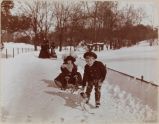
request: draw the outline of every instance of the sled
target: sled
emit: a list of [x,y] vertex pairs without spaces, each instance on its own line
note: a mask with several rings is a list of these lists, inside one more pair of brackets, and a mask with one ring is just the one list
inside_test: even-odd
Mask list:
[[92,106],[90,109],[90,105],[88,102],[88,105],[86,101],[88,100],[82,96],[83,92],[83,89],[74,85],[70,84],[67,84],[67,87],[65,89],[62,87],[62,83],[58,81],[54,81],[54,83],[58,89],[59,87],[60,90],[64,90],[62,91],[67,92],[72,94],[76,94],[80,97],[78,97],[79,101],[79,104],[82,110],[82,111],[86,112],[90,114],[94,114],[96,113],[92,112],[91,111]]
[[74,93],[82,90],[82,87],[81,89],[79,85],[75,85],[67,83],[67,87],[63,88],[62,83],[60,81],[56,81],[55,79],[54,83],[58,89],[59,88],[61,90],[68,92],[73,94]]

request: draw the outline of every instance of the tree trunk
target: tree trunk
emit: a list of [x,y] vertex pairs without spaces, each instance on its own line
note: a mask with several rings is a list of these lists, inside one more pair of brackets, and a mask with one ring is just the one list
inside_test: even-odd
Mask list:
[[34,51],[37,51],[37,46],[38,45],[34,44]]
[[61,53],[62,49],[62,45],[63,35],[61,30],[59,37],[59,50]]
[[38,35],[35,31],[35,35],[34,44],[34,51],[37,51],[37,47],[38,39]]
[[62,50],[62,41],[60,41],[59,51],[61,52]]

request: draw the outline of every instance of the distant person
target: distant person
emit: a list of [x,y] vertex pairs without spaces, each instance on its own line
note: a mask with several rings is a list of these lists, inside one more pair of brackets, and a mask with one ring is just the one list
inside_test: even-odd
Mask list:
[[96,61],[97,55],[93,52],[89,52],[91,51],[87,52],[86,52],[83,57],[85,58],[86,64],[84,69],[83,82],[83,89],[86,85],[87,86],[86,88],[86,92],[84,93],[83,91],[81,94],[82,97],[87,99],[86,103],[89,103],[90,97],[90,95],[92,91],[93,87],[95,87],[95,101],[96,107],[99,107],[100,105],[101,89],[102,84],[105,79],[107,71],[106,68],[102,62],[98,61]]
[[51,50],[51,52],[50,56],[54,58],[58,58],[57,57],[55,50],[55,43],[53,41],[50,46]]
[[77,71],[77,67],[74,62],[77,60],[75,58],[71,56],[67,56],[64,60],[64,62],[61,67],[61,73],[56,77],[54,81],[57,86],[61,87],[61,89],[65,89],[64,90],[68,88],[72,85],[73,86],[77,86],[77,88],[80,84],[81,86],[82,78],[81,74]]
[[49,45],[49,41],[48,40],[44,40],[42,44],[41,43],[41,48],[39,56],[39,58],[50,58]]
[[0,42],[0,49],[3,50],[4,46],[3,42]]

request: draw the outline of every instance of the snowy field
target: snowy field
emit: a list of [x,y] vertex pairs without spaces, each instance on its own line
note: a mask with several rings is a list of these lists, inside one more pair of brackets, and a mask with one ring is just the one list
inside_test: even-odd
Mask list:
[[158,45],[154,46],[150,46],[148,45],[150,44],[145,41],[144,41],[139,44],[135,46],[127,48],[122,48],[118,50],[112,50],[103,52],[97,53],[99,55],[99,59],[105,62],[109,68],[131,75],[136,77],[141,78],[142,74],[144,76],[144,80],[152,82],[159,85],[159,47]]
[[[119,87],[113,87],[106,79],[102,88],[101,106],[98,110],[94,108],[94,94],[92,93],[90,104],[87,107],[87,109],[96,114],[91,114],[85,111],[83,111],[80,105],[80,99],[78,94],[70,94],[70,93],[61,91],[54,86],[49,88],[49,86],[52,81],[60,72],[59,68],[62,63],[62,59],[61,58],[64,53],[61,53],[57,51],[58,59],[39,59],[38,56],[39,52],[34,52],[22,54],[17,55],[15,58],[4,59],[0,59],[1,73],[0,71],[1,93],[1,109],[0,117],[2,123],[21,124],[26,123],[49,124],[93,124],[100,123],[98,124],[115,123],[131,123],[154,122],[157,117],[157,111],[153,111],[149,106],[141,104],[141,101],[133,98],[130,94],[123,91],[119,91]],[[123,48],[119,50],[111,51],[104,51],[100,53],[96,53],[99,55],[99,59],[104,61],[107,65],[107,66],[125,73],[134,74],[140,77],[141,73],[140,72],[136,74],[135,70],[133,66],[138,66],[134,64],[138,57],[150,59],[155,57],[154,63],[149,63],[148,67],[149,66],[153,66],[152,72],[146,72],[152,78],[157,71],[154,64],[158,59],[155,52],[159,49],[157,45],[152,47],[140,45],[135,47],[127,48]],[[76,64],[77,64],[80,72],[83,73],[83,60],[78,59]],[[82,56],[84,51],[77,51],[77,56]],[[120,59],[127,59],[127,62],[122,64],[123,61],[120,61]],[[142,66],[142,74],[145,74],[144,66]],[[131,62],[131,66],[125,65]],[[143,61],[139,61],[144,65]],[[132,58],[134,61],[130,61]],[[132,72],[132,66],[134,70]],[[155,81],[158,80],[156,77]],[[116,59],[118,61],[115,63]],[[146,74],[144,77],[146,78]]]

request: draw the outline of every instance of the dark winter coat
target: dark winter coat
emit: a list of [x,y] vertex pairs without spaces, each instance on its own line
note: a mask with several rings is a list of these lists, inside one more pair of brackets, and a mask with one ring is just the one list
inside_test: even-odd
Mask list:
[[49,45],[47,44],[42,44],[41,46],[40,55],[39,53],[39,58],[50,58],[49,47]]
[[[66,68],[62,68],[61,66],[61,70],[62,72],[54,79],[56,80],[62,83],[62,84],[66,84],[66,80],[65,77],[67,76],[71,77],[70,78],[68,83],[74,84],[77,83],[81,85],[83,84],[81,84],[82,80],[82,77],[80,73],[78,72],[77,71],[77,67],[74,63],[74,66],[72,70],[72,72],[71,72]],[[76,83],[76,75],[78,80]]]
[[86,82],[90,82],[94,80],[101,80],[103,82],[106,76],[107,71],[106,68],[103,63],[99,61],[95,61],[92,66],[86,65],[85,66],[83,78],[83,86],[86,86]]
[[74,76],[77,72],[77,67],[74,63],[73,66],[72,72],[71,72],[66,68],[62,68],[61,66],[61,70],[63,74],[63,75],[68,76]]

